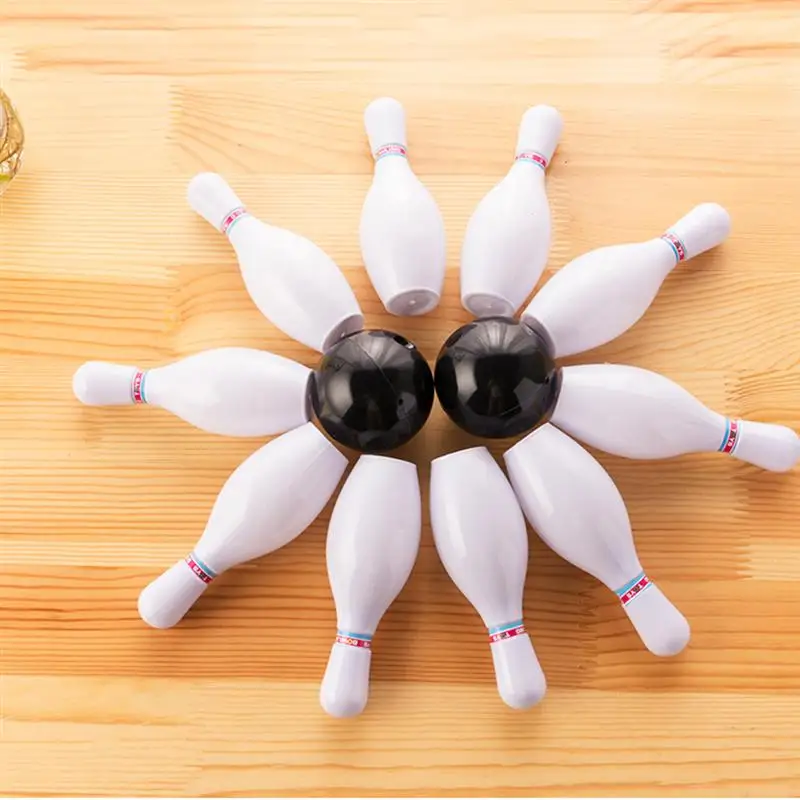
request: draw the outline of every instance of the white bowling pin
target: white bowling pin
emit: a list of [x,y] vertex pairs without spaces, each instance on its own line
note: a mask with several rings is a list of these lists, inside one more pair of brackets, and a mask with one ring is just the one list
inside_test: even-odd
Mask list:
[[363,328],[363,317],[355,296],[343,274],[333,260],[313,242],[293,232],[264,223],[247,212],[239,198],[220,175],[213,173],[200,173],[189,183],[187,195],[190,207],[228,237],[236,253],[246,288],[258,308],[276,327],[303,344],[322,352],[344,336]]
[[371,282],[389,313],[403,316],[424,314],[438,305],[444,279],[446,250],[444,224],[439,208],[428,190],[415,175],[408,162],[405,113],[403,106],[396,99],[385,97],[373,101],[365,110],[364,122],[375,164],[374,178],[363,205],[360,226],[360,241],[363,260]]
[[485,447],[476,447],[437,458],[432,462],[430,508],[435,545],[446,570],[456,585],[480,615],[488,631],[498,690],[503,700],[512,708],[528,708],[541,700],[546,690],[546,682],[523,621],[523,593],[528,561],[528,541],[524,518],[511,486],[499,466]]
[[546,544],[567,561],[597,578],[616,594],[645,646],[657,656],[672,656],[682,651],[690,639],[690,629],[687,621],[643,571],[636,552],[629,519],[624,502],[612,479],[599,463],[579,444],[550,424],[544,424],[503,454],[514,490],[529,522]]
[[664,280],[676,265],[720,244],[730,233],[730,216],[724,208],[714,203],[706,203],[697,206],[659,237],[644,242],[604,247],[582,255],[561,268],[537,293],[522,314],[522,320],[536,320],[544,326],[553,341],[557,357],[567,356],[599,346],[621,335],[639,320],[653,301]]
[[164,366],[143,370],[137,367],[103,362],[86,362],[76,372],[73,379],[73,393],[84,404],[96,406],[147,404],[162,408],[200,429],[217,434],[232,436],[266,436],[284,432],[310,421],[306,390],[312,370],[296,362],[268,352],[245,348],[227,347],[200,352]]
[[327,537],[327,556],[328,574],[336,608],[338,629],[320,691],[321,706],[330,714],[337,717],[354,716],[364,710],[368,697],[372,638],[381,619],[406,583],[417,557],[421,531],[421,501],[416,465],[406,461],[377,455],[362,455],[344,485],[333,510]]
[[545,268],[551,241],[551,218],[545,187],[545,171],[556,148],[563,126],[562,119],[557,110],[549,106],[540,105],[528,109],[524,115],[519,129],[515,161],[507,174],[480,202],[469,221],[462,246],[460,272],[462,305],[478,317],[498,315],[512,317],[534,287]]
[[682,387],[663,376],[637,367],[607,364],[569,366],[563,368],[561,388],[551,419],[554,424],[586,443],[610,453],[634,459],[662,459],[689,453],[719,451],[768,470],[779,472],[790,470],[800,457],[800,440],[794,431],[784,426],[727,418],[709,409]]
[[224,571],[283,547],[307,528],[322,510],[335,490],[347,465],[347,460],[311,422],[274,439],[247,458],[230,476],[216,499],[203,534],[190,555],[178,562],[147,586],[140,594],[138,608],[143,620],[155,628],[168,628],[180,621],[212,581]]

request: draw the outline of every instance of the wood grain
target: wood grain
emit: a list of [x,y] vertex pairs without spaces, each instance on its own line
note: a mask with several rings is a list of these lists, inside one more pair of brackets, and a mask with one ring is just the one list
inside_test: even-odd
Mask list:
[[[796,795],[800,790],[800,567],[798,474],[775,475],[714,455],[639,464],[599,454],[628,501],[642,562],[693,624],[693,643],[681,657],[663,662],[644,652],[612,595],[532,539],[525,613],[551,688],[544,704],[529,713],[513,713],[497,698],[481,621],[446,577],[426,527],[416,571],[376,636],[373,693],[365,716],[345,723],[326,718],[316,698],[336,622],[325,573],[324,538],[331,507],[290,547],[224,575],[178,628],[164,633],[147,629],[135,613],[139,589],[193,545],[225,477],[261,442],[210,437],[153,408],[87,409],[70,395],[71,372],[90,357],[152,366],[215,345],[263,347],[314,365],[315,354],[278,333],[248,300],[229,246],[186,207],[185,184],[198,169],[222,171],[255,213],[316,239],[340,264],[358,293],[370,326],[388,326],[412,338],[432,361],[448,332],[469,318],[458,301],[457,264],[463,229],[476,202],[508,167],[520,115],[529,104],[548,101],[563,110],[566,131],[547,178],[556,231],[547,275],[589,247],[652,236],[701,200],[716,200],[731,209],[735,229],[723,247],[677,269],[644,320],[618,341],[574,361],[619,361],[662,371],[722,412],[800,427],[800,237],[800,21],[790,0],[422,0],[402,3],[334,0],[6,1],[0,15],[0,79],[22,114],[28,138],[25,167],[0,204],[0,789],[22,795],[676,795]],[[421,319],[388,318],[365,277],[357,244],[358,216],[372,171],[360,113],[377,94],[395,94],[408,108],[411,158],[441,205],[448,231],[448,290],[438,311]],[[436,410],[424,432],[399,453],[419,463],[426,495],[430,458],[474,442]]]

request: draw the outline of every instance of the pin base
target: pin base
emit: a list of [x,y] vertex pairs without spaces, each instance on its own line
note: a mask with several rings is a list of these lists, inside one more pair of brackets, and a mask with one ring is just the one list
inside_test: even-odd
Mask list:
[[504,298],[494,295],[482,293],[472,293],[462,297],[462,305],[478,318],[493,316],[513,317],[517,309],[508,301]]
[[402,316],[418,316],[427,313],[435,308],[439,304],[440,298],[439,294],[429,289],[412,289],[400,293],[388,299],[385,304],[386,309],[393,315]]
[[343,338],[364,329],[364,317],[360,314],[351,314],[346,317],[336,324],[327,335],[323,343],[322,352],[327,352],[329,349]]

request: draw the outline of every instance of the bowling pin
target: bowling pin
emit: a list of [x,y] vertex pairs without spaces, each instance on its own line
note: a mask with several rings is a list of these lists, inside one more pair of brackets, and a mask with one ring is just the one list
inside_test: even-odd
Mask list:
[[140,617],[153,628],[168,628],[179,622],[215,578],[228,569],[276,550],[289,543],[308,527],[322,510],[335,490],[347,465],[347,460],[312,423],[307,423],[269,442],[246,459],[229,477],[214,504],[204,532],[191,553],[149,584],[140,594],[138,606]]
[[511,486],[498,465],[485,447],[475,447],[437,458],[432,462],[430,509],[435,545],[446,570],[456,585],[480,615],[487,628],[499,694],[509,706],[519,709],[528,708],[541,700],[546,690],[546,682],[523,621],[523,593],[528,561],[528,540],[524,518]]
[[540,105],[528,109],[524,115],[519,129],[515,160],[508,173],[480,202],[469,221],[462,246],[460,272],[462,305],[477,317],[494,316],[513,316],[535,286],[545,267],[551,243],[551,218],[545,187],[545,171],[556,148],[563,124],[559,112],[550,106]]
[[691,637],[688,622],[643,571],[635,549],[630,523],[624,501],[608,473],[582,446],[550,424],[544,424],[503,454],[514,490],[530,524],[547,545],[567,561],[595,577],[615,593],[646,647],[657,656],[672,656],[683,650]]
[[346,279],[332,259],[313,242],[295,233],[263,222],[251,215],[231,188],[219,174],[201,172],[189,183],[187,195],[190,207],[229,239],[236,253],[246,288],[258,308],[275,326],[294,339],[321,352],[346,335],[363,328],[363,317],[357,301]]
[[227,347],[204,351],[164,366],[143,370],[137,367],[103,362],[86,362],[76,372],[73,379],[73,393],[84,404],[94,406],[147,404],[163,408],[192,425],[207,432],[230,436],[266,436],[284,432],[309,421],[307,389],[312,370],[296,362],[268,352],[238,347]]
[[438,306],[445,274],[445,234],[442,216],[432,195],[416,176],[408,162],[405,113],[403,106],[394,98],[384,97],[373,101],[365,110],[364,122],[375,164],[374,178],[363,205],[360,226],[360,240],[362,257],[370,279],[384,306],[390,313],[403,316],[423,314]]
[[327,556],[328,574],[336,608],[338,629],[320,691],[321,706],[336,718],[358,715],[367,704],[373,635],[381,619],[407,581],[418,553],[421,530],[421,501],[416,465],[406,461],[377,455],[362,455],[344,485],[333,510],[327,537]]
[[651,304],[664,280],[676,265],[716,246],[726,239],[730,231],[730,216],[724,208],[714,203],[706,203],[697,206],[672,226],[661,236],[644,242],[604,247],[582,255],[561,268],[536,294],[522,314],[522,321],[538,321],[547,330],[554,344],[556,357],[568,356],[602,345],[621,335],[640,319]]
[[709,409],[682,387],[663,376],[637,367],[607,364],[564,366],[560,391],[550,421],[571,435],[600,450],[633,459],[659,459],[697,452],[722,452],[765,469],[777,472],[789,471],[800,457],[800,440],[794,431],[784,426],[727,418]]

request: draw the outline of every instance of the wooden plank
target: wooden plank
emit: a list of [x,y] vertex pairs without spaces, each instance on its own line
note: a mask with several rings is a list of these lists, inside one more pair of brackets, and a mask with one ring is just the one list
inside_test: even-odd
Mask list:
[[[421,0],[401,3],[364,0],[195,0],[121,2],[41,0],[5,3],[0,31],[0,81],[20,109],[29,139],[24,168],[0,202],[0,790],[6,794],[571,796],[800,794],[799,474],[774,475],[716,454],[640,463],[597,453],[626,499],[642,564],[693,625],[692,643],[677,659],[658,660],[643,649],[611,592],[553,555],[532,532],[524,612],[550,685],[545,703],[528,713],[512,713],[497,697],[482,622],[442,571],[426,519],[416,571],[376,634],[371,701],[363,718],[345,723],[326,718],[316,698],[336,622],[325,570],[325,533],[333,504],[290,546],[220,577],[181,625],[170,631],[151,631],[136,615],[139,589],[191,548],[227,475],[265,440],[214,438],[154,408],[90,409],[71,397],[72,371],[87,358],[153,366],[213,346],[262,347],[314,366],[318,355],[281,334],[259,314],[244,289],[231,248],[185,202],[186,183],[197,170],[220,170],[256,214],[313,238],[339,262],[360,299],[369,327],[389,327],[412,338],[432,364],[447,334],[470,319],[458,298],[458,260],[463,232],[475,204],[508,168],[520,115],[533,102],[553,103],[565,116],[564,136],[547,176],[555,235],[545,280],[570,259],[596,246],[653,237],[700,201],[714,200],[731,209],[733,234],[722,247],[676,270],[643,320],[617,341],[564,363],[605,361],[634,364],[666,374],[723,413],[800,427],[800,359],[798,353],[800,158],[800,35],[793,0]],[[372,167],[361,122],[365,103],[381,94],[395,94],[407,105],[411,163],[440,203],[448,231],[448,273],[441,307],[421,319],[392,318],[383,311],[361,265],[356,230]],[[419,464],[426,505],[431,458],[476,443],[435,409],[423,433],[396,453]],[[497,458],[512,442],[493,442]]]
[[[133,784],[140,794],[256,796],[267,788],[283,796],[325,795],[482,796],[496,792],[501,796],[614,796],[737,795],[768,783],[776,795],[792,795],[800,779],[796,748],[797,699],[748,694],[638,693],[554,690],[549,701],[528,715],[501,709],[490,687],[376,683],[372,693],[386,713],[368,711],[357,726],[340,724],[317,713],[317,684],[264,677],[248,681],[12,677],[6,680],[9,691],[4,739],[15,768],[5,774],[2,788],[16,793],[82,791],[92,795],[123,793]],[[47,745],[52,761],[44,771],[38,754]],[[142,765],[152,764],[152,775]]]

